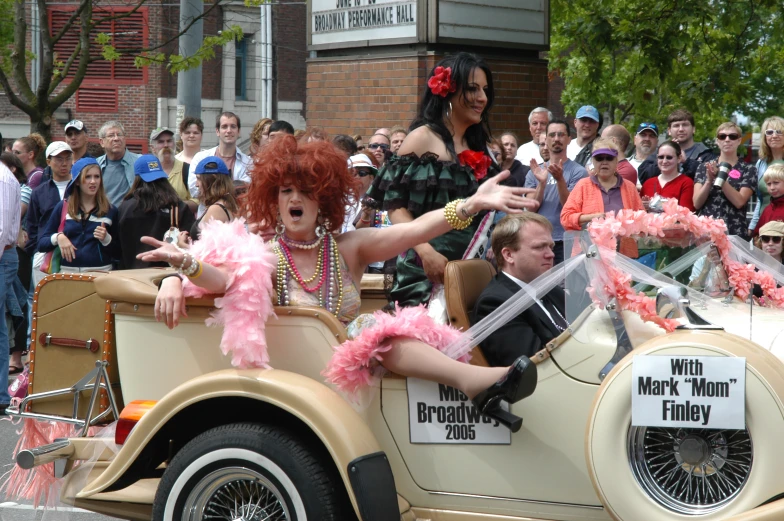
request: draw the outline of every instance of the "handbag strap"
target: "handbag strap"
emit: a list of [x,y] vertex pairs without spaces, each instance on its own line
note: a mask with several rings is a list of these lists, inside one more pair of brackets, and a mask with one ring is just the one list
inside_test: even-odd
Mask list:
[[62,202],[63,204],[61,212],[61,216],[60,223],[58,229],[58,233],[63,232],[66,219],[68,210],[68,201],[69,200],[65,199]]
[[178,223],[179,225],[179,216],[178,205],[173,205],[172,209],[170,213],[170,227],[175,228],[179,228]]

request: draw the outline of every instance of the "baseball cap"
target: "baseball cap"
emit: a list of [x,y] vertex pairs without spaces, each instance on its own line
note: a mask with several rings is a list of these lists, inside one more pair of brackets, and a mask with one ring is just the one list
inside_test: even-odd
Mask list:
[[784,237],[784,222],[778,221],[770,221],[761,227],[759,231],[759,235]]
[[150,141],[157,139],[160,135],[167,132],[172,134],[173,137],[176,133],[171,129],[167,127],[158,127],[151,132],[150,137]]
[[71,148],[68,144],[63,141],[54,141],[47,146],[45,153],[46,158],[56,156],[65,151],[72,152]]
[[216,156],[207,156],[199,162],[193,172],[198,175],[205,174],[217,174],[230,175],[229,169],[223,160]]
[[167,179],[168,175],[163,171],[159,159],[154,155],[150,154],[146,154],[139,157],[134,164],[134,171],[136,176],[140,176],[144,182],[151,182],[160,179]]
[[371,170],[373,174],[376,174],[378,170],[373,164],[371,160],[364,154],[359,154],[349,157],[349,168],[366,168]]
[[591,106],[583,106],[577,111],[576,118],[578,119],[586,117],[592,119],[597,122],[601,121],[600,120],[599,113],[595,107]]
[[642,132],[646,130],[650,130],[651,131],[658,137],[659,133],[658,132],[658,128],[656,124],[652,123],[643,122],[638,125],[636,133],[638,135]]
[[80,120],[70,120],[65,126],[63,131],[67,133],[68,130],[72,128],[78,131],[82,131],[87,132],[86,125]]
[[73,188],[78,182],[81,173],[87,166],[93,165],[100,166],[96,159],[89,157],[84,157],[77,161],[72,165],[71,172],[72,177],[65,189],[64,196],[66,200],[73,190]]

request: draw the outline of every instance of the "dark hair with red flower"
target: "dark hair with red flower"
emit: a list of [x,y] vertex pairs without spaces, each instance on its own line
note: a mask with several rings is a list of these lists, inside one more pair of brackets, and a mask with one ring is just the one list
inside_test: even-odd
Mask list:
[[433,74],[428,80],[427,84],[433,94],[438,96],[445,97],[449,94],[456,91],[456,87],[451,78],[451,67],[443,67],[439,66],[434,69]]
[[293,136],[287,135],[278,138],[264,146],[257,155],[253,168],[250,187],[245,198],[254,220],[275,223],[278,211],[278,189],[286,184],[295,185],[299,190],[309,193],[310,197],[317,202],[322,216],[329,220],[331,231],[339,230],[345,218],[345,209],[359,189],[359,180],[348,169],[345,155],[330,142],[320,141],[306,143],[298,142]]
[[[445,119],[451,102],[459,95],[468,105],[469,81],[473,70],[481,69],[487,77],[487,103],[482,114],[480,123],[468,127],[465,133],[465,139],[470,150],[486,152],[486,145],[491,139],[492,134],[489,123],[489,114],[494,102],[494,90],[491,70],[481,58],[473,54],[461,52],[446,57],[439,61],[428,76],[428,81],[417,116],[410,126],[410,131],[425,125],[437,133],[456,161],[457,157],[451,133],[446,124]],[[445,86],[449,85],[449,92],[442,94]],[[449,83],[443,83],[448,79]]]

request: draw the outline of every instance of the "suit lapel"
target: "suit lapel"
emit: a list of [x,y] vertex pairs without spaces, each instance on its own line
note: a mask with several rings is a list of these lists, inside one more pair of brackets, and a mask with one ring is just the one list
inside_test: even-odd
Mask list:
[[[553,323],[538,303],[534,302],[526,311],[531,312],[547,330],[551,332],[553,336],[557,336],[560,332]],[[522,289],[517,283],[502,272],[499,272],[498,278],[502,285],[508,289],[514,294]]]

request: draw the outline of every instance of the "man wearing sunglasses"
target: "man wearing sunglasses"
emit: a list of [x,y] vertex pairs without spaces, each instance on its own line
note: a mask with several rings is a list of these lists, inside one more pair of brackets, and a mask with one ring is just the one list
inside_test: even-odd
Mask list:
[[[683,155],[680,172],[694,180],[698,167],[702,164],[715,159],[715,155],[712,150],[702,143],[694,143],[695,125],[694,116],[688,111],[684,109],[677,109],[668,116],[667,123],[667,131],[671,139],[679,145],[683,151]],[[651,177],[657,177],[661,173],[658,167],[655,150],[638,168],[638,179],[642,185]]]
[[390,139],[386,134],[377,133],[370,137],[368,148],[369,150],[378,161],[380,166],[383,166],[387,158],[387,153],[390,149]]
[[346,208],[346,214],[342,232],[351,231],[357,228],[373,226],[373,219],[374,213],[373,209],[361,205],[361,202],[374,179],[378,171],[374,161],[369,156],[370,154],[363,152],[351,156],[348,160],[348,166],[355,177],[359,179],[360,185],[358,196],[356,201],[351,201]]
[[784,247],[782,243],[784,236],[784,222],[778,221],[771,221],[760,228],[760,246],[763,251],[782,264],[782,255]]

